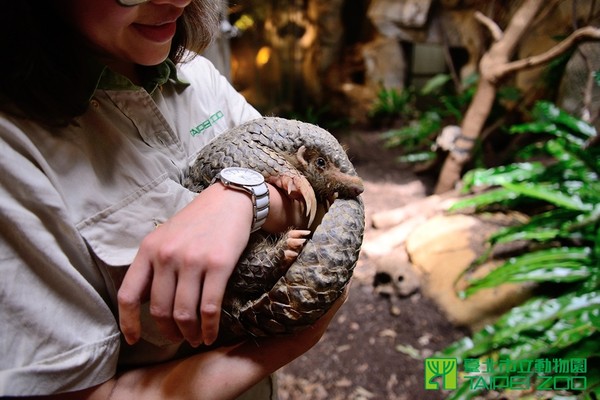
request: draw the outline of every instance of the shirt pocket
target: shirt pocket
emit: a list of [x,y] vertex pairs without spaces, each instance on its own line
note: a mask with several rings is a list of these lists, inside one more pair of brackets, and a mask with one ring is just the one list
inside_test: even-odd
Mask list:
[[78,224],[77,228],[97,257],[110,267],[128,266],[133,260],[143,238],[156,228],[159,224],[163,223],[181,209],[191,202],[195,195],[180,184],[168,178],[166,173],[129,194],[124,196],[122,200],[101,210]]

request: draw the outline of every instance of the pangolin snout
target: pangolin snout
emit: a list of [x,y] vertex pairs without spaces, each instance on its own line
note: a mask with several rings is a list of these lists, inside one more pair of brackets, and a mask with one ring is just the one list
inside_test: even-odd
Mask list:
[[361,180],[360,183],[350,188],[351,193],[356,197],[363,193],[364,191],[364,186]]
[[361,178],[357,176],[347,175],[345,173],[339,181],[341,184],[338,188],[338,193],[339,197],[348,198],[354,198],[358,196],[364,192],[364,184]]
[[351,185],[349,185],[349,193],[351,197],[356,197],[360,195],[360,194],[364,192],[364,185],[362,179],[356,177],[355,182]]

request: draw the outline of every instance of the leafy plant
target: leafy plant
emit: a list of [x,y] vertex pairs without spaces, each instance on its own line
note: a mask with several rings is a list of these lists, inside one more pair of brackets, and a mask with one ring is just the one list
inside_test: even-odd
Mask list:
[[[526,161],[490,169],[475,169],[464,176],[465,190],[481,187],[489,187],[486,192],[455,204],[454,210],[472,207],[481,211],[491,206],[525,210],[532,216],[527,223],[502,229],[489,238],[489,251],[470,268],[475,268],[491,257],[492,250],[500,244],[521,241],[528,243],[522,254],[506,259],[502,265],[485,276],[471,281],[462,295],[468,296],[483,288],[493,287],[508,282],[537,282],[539,289],[533,298],[508,312],[495,323],[474,334],[455,343],[444,350],[442,355],[461,359],[477,357],[484,358],[538,359],[542,357],[588,358],[587,389],[578,393],[578,398],[598,399],[600,395],[600,371],[597,361],[600,356],[600,202],[600,149],[595,145],[597,132],[591,125],[569,115],[548,102],[538,102],[533,110],[534,122],[514,126],[510,131],[514,134],[534,134],[540,139],[520,152],[528,159],[535,157],[546,161]],[[466,381],[450,398],[455,399],[469,399],[475,397],[482,389],[472,390]]]
[[408,116],[414,112],[414,107],[413,103],[414,99],[414,91],[410,89],[399,91],[394,88],[391,89],[381,88],[377,94],[377,98],[370,111],[369,116],[372,120],[376,121],[389,123],[403,116]]
[[[383,133],[383,137],[388,148],[400,147],[404,155],[398,161],[403,162],[419,162],[436,158],[437,156],[433,145],[444,124],[456,124],[461,120],[464,111],[472,98],[477,82],[477,76],[473,75],[462,82],[465,89],[459,93],[454,93],[454,89],[449,91],[447,83],[452,79],[449,74],[439,74],[430,79],[420,91],[407,91],[404,107],[403,120],[407,121],[404,127],[397,129],[392,129]],[[423,103],[427,105],[427,111],[419,112],[417,103]]]
[[386,147],[401,147],[407,155],[401,160],[409,160],[408,156],[415,156],[415,154],[436,154],[430,148],[436,137],[442,127],[442,116],[437,112],[432,111],[424,113],[418,120],[413,120],[406,126],[400,129],[388,131],[383,134],[383,138],[386,139]]

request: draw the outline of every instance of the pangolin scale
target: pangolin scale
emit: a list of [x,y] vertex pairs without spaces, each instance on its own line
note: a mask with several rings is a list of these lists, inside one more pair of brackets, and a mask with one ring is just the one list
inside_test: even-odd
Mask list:
[[303,202],[313,231],[295,260],[290,265],[283,262],[288,234],[273,236],[258,232],[254,233],[228,284],[223,304],[219,342],[251,336],[259,337],[290,333],[310,325],[326,312],[341,294],[351,278],[361,247],[364,228],[364,207],[359,195],[363,191],[363,186],[344,150],[335,137],[325,130],[309,123],[273,117],[265,117],[245,123],[218,136],[205,146],[190,169],[186,184],[191,190],[202,191],[222,168],[233,166],[247,167],[262,173],[266,181],[286,191],[291,197]]

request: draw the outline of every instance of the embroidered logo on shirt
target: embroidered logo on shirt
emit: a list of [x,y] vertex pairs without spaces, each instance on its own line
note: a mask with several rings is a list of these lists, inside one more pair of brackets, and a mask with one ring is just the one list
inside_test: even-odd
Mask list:
[[202,133],[212,126],[219,120],[224,117],[224,115],[222,111],[217,111],[216,113],[212,114],[209,118],[190,130],[190,132],[192,136],[196,136]]

